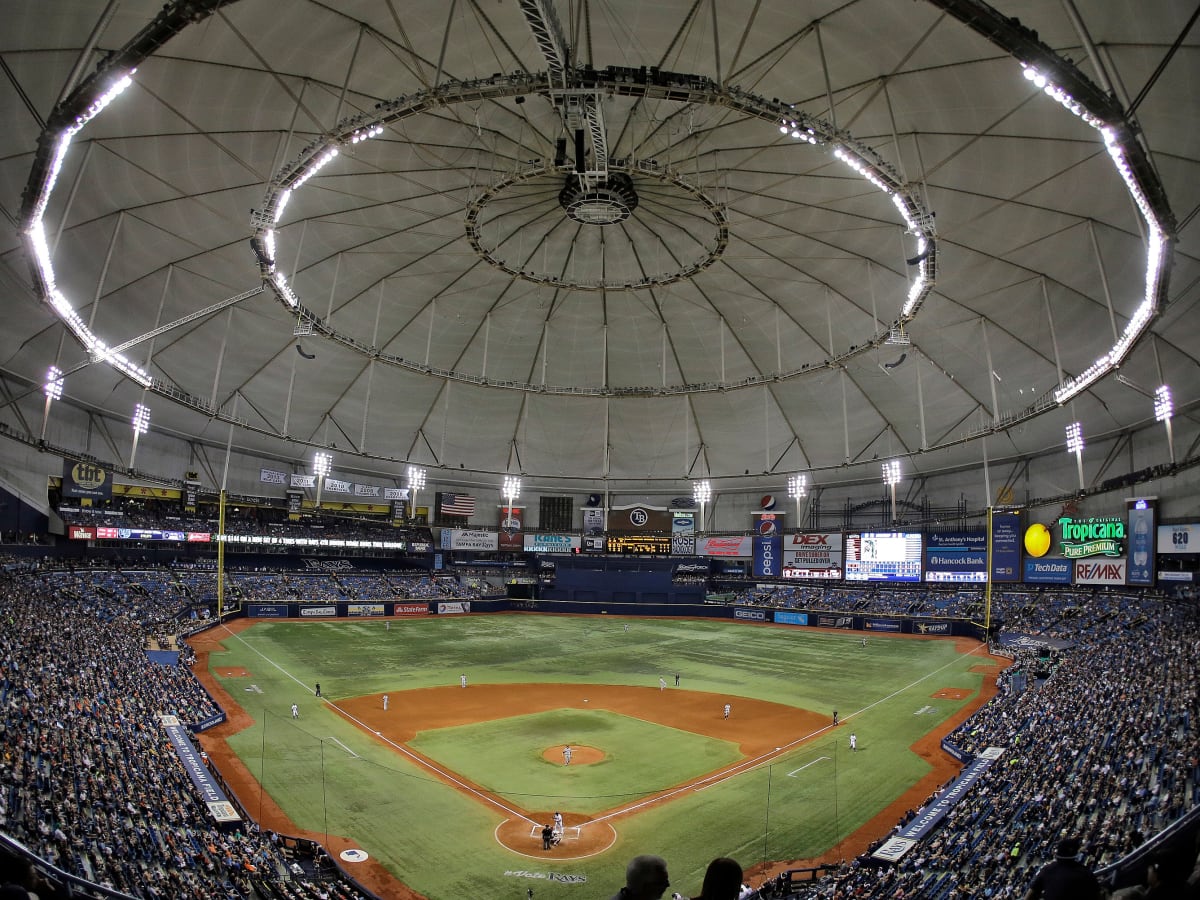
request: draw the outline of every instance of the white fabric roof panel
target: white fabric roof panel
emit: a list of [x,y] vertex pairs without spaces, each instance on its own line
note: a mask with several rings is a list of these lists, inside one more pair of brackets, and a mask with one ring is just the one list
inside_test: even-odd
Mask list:
[[[996,3],[1125,106],[1138,97],[1135,119],[1178,226],[1168,303],[1122,364],[1070,404],[1027,419],[1019,414],[1113,346],[1145,292],[1146,229],[1097,132],[1027,81],[1013,56],[931,2],[730,3],[697,9],[691,1],[559,0],[553,5],[580,65],[663,68],[793,104],[875,149],[937,216],[937,284],[900,343],[864,349],[898,318],[916,273],[917,243],[889,198],[839,160],[731,107],[715,85],[704,100],[604,94],[600,104],[611,170],[631,177],[622,220],[598,226],[571,218],[558,194],[574,182],[574,120],[539,91],[438,105],[352,145],[293,194],[276,227],[274,264],[317,318],[317,334],[295,336],[297,317],[268,290],[131,347],[127,355],[167,386],[209,403],[221,416],[155,399],[154,428],[222,443],[236,402],[239,446],[283,460],[306,460],[313,444],[335,444],[360,470],[396,476],[408,461],[467,472],[632,480],[776,473],[913,455],[910,469],[927,472],[980,463],[977,434],[1002,416],[1020,420],[989,452],[1018,458],[1062,445],[1064,423],[1082,418],[1089,433],[1144,429],[1153,419],[1148,391],[1166,381],[1185,415],[1200,391],[1195,211],[1200,200],[1196,34],[1158,71],[1193,11],[1183,0],[1076,0],[1082,31],[1059,3]],[[518,3],[426,2],[275,3],[237,0],[185,27],[141,64],[131,87],[74,137],[44,219],[58,285],[86,324],[112,347],[261,285],[262,271],[249,242],[272,179],[343,120],[440,84],[548,69]],[[17,226],[40,135],[101,13],[91,2],[8,4],[0,53],[12,77],[1,83],[0,190],[9,221]],[[31,290],[10,300],[0,350],[5,376],[36,384],[52,362],[70,370],[87,356],[35,295],[19,231],[11,226],[0,237],[0,264]],[[70,402],[119,418],[142,396],[140,386],[93,364],[66,379]],[[81,68],[85,76],[161,12],[159,1],[125,0],[105,24]],[[357,349],[321,333],[327,327],[358,343]],[[566,140],[565,166],[555,165],[557,139]],[[474,215],[482,253],[468,236]]]

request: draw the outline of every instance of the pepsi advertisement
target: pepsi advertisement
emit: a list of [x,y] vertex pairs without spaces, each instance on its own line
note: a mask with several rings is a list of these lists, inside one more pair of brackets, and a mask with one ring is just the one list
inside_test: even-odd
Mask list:
[[1011,512],[993,513],[991,523],[992,541],[991,577],[993,582],[1019,582],[1021,578],[1022,545],[1021,518],[1019,513]]
[[763,536],[754,536],[753,541],[753,576],[758,577],[780,577],[782,570],[782,537],[777,534]]

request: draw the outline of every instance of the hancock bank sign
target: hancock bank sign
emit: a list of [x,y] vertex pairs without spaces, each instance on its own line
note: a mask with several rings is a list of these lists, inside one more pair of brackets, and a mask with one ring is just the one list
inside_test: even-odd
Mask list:
[[1115,517],[1091,518],[1078,520],[1063,516],[1058,522],[1061,532],[1060,546],[1062,557],[1070,559],[1077,559],[1097,555],[1104,555],[1116,557],[1123,555],[1126,535],[1126,528],[1123,520]]

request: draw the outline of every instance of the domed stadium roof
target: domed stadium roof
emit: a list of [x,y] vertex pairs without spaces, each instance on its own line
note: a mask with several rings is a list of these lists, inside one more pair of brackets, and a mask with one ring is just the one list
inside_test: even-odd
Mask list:
[[399,473],[409,463],[480,473],[642,481],[855,469],[878,480],[879,460],[907,456],[906,469],[927,474],[1062,451],[1065,425],[1080,420],[1091,440],[1155,428],[1154,390],[1170,384],[1177,415],[1197,403],[1200,159],[1194,5],[1180,0],[1025,2],[825,0],[804,3],[592,0],[364,0],[276,2],[7,3],[3,38],[0,272],[7,290],[0,353],[11,428],[37,434],[47,367],[61,367],[68,404],[125,423],[136,402],[153,405],[154,430],[268,459],[306,461],[315,446],[332,446],[364,472]]

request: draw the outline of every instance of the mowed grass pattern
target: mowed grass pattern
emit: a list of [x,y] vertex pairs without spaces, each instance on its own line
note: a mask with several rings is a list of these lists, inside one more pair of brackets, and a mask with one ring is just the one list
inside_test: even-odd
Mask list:
[[[910,747],[966,702],[931,699],[940,687],[978,690],[982,675],[968,671],[981,657],[959,654],[953,641],[874,637],[862,648],[860,634],[749,625],[730,621],[513,614],[443,617],[394,622],[388,630],[381,621],[263,622],[226,641],[227,652],[211,656],[212,667],[242,666],[252,675],[223,681],[256,722],[229,743],[268,792],[301,828],[349,836],[406,883],[432,900],[520,897],[533,885],[539,900],[612,896],[622,882],[624,866],[632,855],[650,851],[668,858],[674,887],[686,895],[698,893],[704,870],[714,856],[731,855],[746,867],[767,860],[815,857],[869,820],[929,770]],[[615,821],[619,841],[611,851],[586,861],[558,861],[532,845],[525,859],[499,846],[492,837],[505,812],[451,790],[424,769],[332,712],[311,694],[315,681],[329,700],[425,687],[455,685],[464,671],[472,684],[561,683],[634,685],[658,689],[658,678],[681,674],[681,687],[735,697],[752,697],[831,715],[836,708],[847,726],[819,733],[809,742],[746,774]],[[520,806],[573,809],[589,800],[568,785]],[[587,883],[561,884],[512,874],[517,870],[584,877]],[[859,752],[850,755],[845,744],[850,729],[858,734]],[[640,790],[654,787],[660,779],[633,777]],[[529,786],[514,773],[508,792]],[[290,719],[291,703],[300,704],[301,718]],[[240,798],[253,815],[256,797]]]
[[[569,802],[570,811],[591,815],[692,780],[742,759],[738,748],[733,744],[607,712],[566,709],[548,713],[513,717],[497,721],[421,732],[410,746],[480,786],[507,798],[520,808],[535,811]],[[603,749],[607,758],[593,765],[563,765],[560,758],[548,762],[540,752],[548,746],[561,747],[564,734],[574,743]]]

